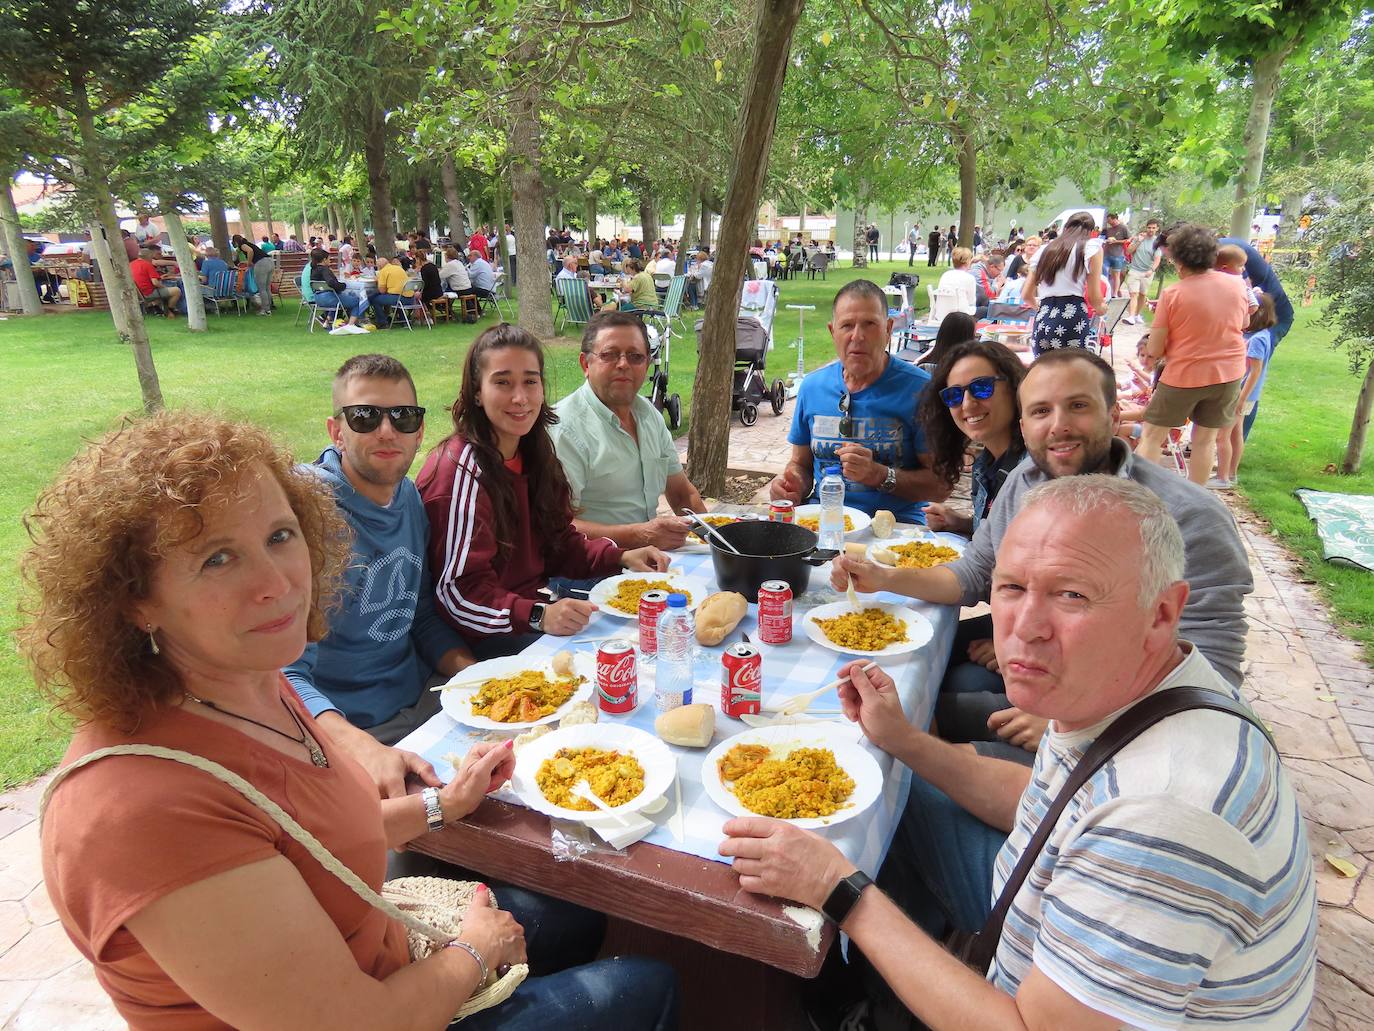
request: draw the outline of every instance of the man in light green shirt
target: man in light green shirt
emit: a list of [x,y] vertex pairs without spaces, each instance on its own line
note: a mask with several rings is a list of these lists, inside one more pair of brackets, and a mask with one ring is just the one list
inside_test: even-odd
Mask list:
[[603,312],[592,319],[583,336],[580,363],[587,379],[582,386],[555,406],[560,422],[551,428],[555,447],[571,487],[577,528],[590,537],[609,537],[624,549],[651,545],[670,550],[685,543],[690,522],[676,515],[656,516],[661,495],[674,513],[686,507],[698,513],[707,510],[699,494],[685,474],[663,417],[639,391],[648,375],[649,338],[640,316],[627,312]]

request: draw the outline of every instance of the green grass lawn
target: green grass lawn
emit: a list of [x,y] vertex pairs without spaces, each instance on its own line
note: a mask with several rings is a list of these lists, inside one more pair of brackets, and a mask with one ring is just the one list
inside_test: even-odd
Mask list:
[[[183,321],[149,320],[153,350],[167,406],[207,408],[270,426],[304,460],[313,459],[326,443],[324,428],[333,371],[350,355],[369,349],[386,351],[404,362],[416,380],[420,402],[430,409],[429,444],[439,441],[449,425],[445,409],[457,393],[463,354],[491,316],[474,326],[444,324],[434,329],[338,337],[292,325],[296,304],[288,301],[273,318],[213,316],[206,334],[190,334]],[[0,629],[8,639],[16,623],[17,564],[26,540],[21,521],[39,491],[87,439],[105,432],[123,415],[142,408],[132,357],[115,337],[107,313],[84,312],[0,321],[0,361],[15,418],[0,443]],[[52,722],[14,648],[0,649],[0,790],[21,783],[46,770],[61,756],[68,734]],[[783,282],[775,330],[777,345],[768,360],[769,381],[796,368],[797,356],[786,344],[796,336],[796,314],[782,307],[787,303],[818,305],[806,322],[805,366],[815,368],[835,354],[825,327],[834,291],[858,272],[832,268],[827,280]],[[689,412],[696,363],[695,314],[689,313],[672,357],[670,388],[682,395],[684,420]],[[578,337],[570,334],[553,345],[548,376],[551,397],[562,398],[583,382],[577,361]],[[864,274],[881,283],[905,264],[884,262]],[[774,418],[765,405],[759,419]]]
[[1300,309],[1294,327],[1280,345],[1268,374],[1258,417],[1240,467],[1240,491],[1253,510],[1270,524],[1276,536],[1300,558],[1305,575],[1314,581],[1333,609],[1342,632],[1363,644],[1367,659],[1374,662],[1374,574],[1324,562],[1315,527],[1292,492],[1301,486],[1329,492],[1367,495],[1374,492],[1374,454],[1367,449],[1362,471],[1353,477],[1337,474],[1348,436],[1361,378],[1350,372],[1345,351],[1331,348],[1331,331],[1320,323],[1320,308]]

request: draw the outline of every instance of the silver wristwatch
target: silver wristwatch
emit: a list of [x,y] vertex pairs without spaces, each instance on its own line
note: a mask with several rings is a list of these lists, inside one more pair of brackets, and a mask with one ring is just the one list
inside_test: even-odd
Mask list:
[[438,790],[433,787],[425,787],[420,794],[424,804],[428,832],[434,832],[444,829],[445,823]]
[[895,466],[889,466],[886,474],[882,482],[879,486],[879,491],[885,494],[890,494],[895,490],[897,479],[897,471]]

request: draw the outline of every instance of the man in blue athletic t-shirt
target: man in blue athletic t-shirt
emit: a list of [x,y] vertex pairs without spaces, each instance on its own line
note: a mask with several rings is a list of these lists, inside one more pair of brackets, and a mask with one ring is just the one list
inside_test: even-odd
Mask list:
[[885,296],[876,284],[862,279],[849,282],[836,294],[829,328],[840,360],[806,376],[800,389],[788,438],[793,447],[787,469],[770,483],[770,497],[800,503],[815,500],[823,466],[839,462],[846,482],[845,504],[869,514],[887,508],[902,522],[923,522],[921,502],[944,500],[950,488],[933,474],[923,435],[914,415],[920,394],[930,379],[929,374],[904,361],[892,359],[886,351],[892,328]]

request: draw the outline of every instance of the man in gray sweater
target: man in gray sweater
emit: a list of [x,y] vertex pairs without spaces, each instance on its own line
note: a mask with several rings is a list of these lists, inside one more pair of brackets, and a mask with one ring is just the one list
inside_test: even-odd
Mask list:
[[[1160,497],[1179,526],[1185,543],[1185,576],[1190,591],[1180,620],[1179,635],[1196,646],[1225,680],[1240,686],[1246,631],[1244,596],[1253,589],[1252,575],[1233,518],[1213,494],[1154,462],[1136,455],[1115,434],[1121,420],[1114,374],[1109,364],[1087,350],[1072,348],[1044,353],[1032,366],[1017,393],[1028,457],[1012,472],[960,559],[931,569],[890,569],[865,560],[836,558],[831,580],[841,590],[850,575],[859,591],[889,591],[932,603],[971,606],[988,600],[996,554],[1008,525],[1019,511],[1025,492],[1050,478],[1091,473],[1109,473],[1136,481]],[[985,754],[1029,760],[1045,727],[1044,721],[1007,705],[992,646],[990,618],[986,640],[975,639],[967,656],[951,656],[950,667],[965,675],[951,678],[975,689],[937,717],[942,735],[953,722],[946,714],[984,712],[988,735],[1020,748],[974,746]],[[1098,534],[1082,542],[1085,550],[1110,549],[1115,538],[1115,527],[1104,521]]]

